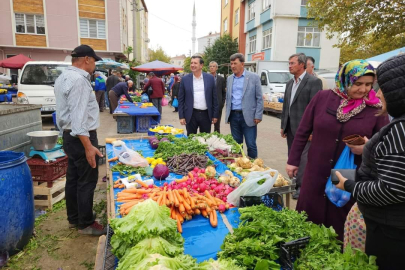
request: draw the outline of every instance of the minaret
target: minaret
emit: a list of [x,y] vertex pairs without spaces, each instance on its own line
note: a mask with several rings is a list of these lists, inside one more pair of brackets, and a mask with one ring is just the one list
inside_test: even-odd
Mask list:
[[196,14],[195,7],[195,3],[194,1],[193,13],[192,30],[192,55],[196,54],[195,53],[196,34]]

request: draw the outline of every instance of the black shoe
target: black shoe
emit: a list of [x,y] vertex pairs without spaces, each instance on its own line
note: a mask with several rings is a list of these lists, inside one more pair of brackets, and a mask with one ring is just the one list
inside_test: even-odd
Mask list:
[[292,196],[292,197],[294,200],[298,200],[300,192],[300,187],[298,187]]
[[[68,228],[71,229],[76,229],[78,228],[78,224],[76,223],[71,223],[69,222]],[[97,214],[94,210],[93,212],[93,216],[94,220],[97,218]]]

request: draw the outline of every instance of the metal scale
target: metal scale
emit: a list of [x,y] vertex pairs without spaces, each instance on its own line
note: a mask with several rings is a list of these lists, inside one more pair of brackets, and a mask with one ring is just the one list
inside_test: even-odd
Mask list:
[[64,151],[60,148],[62,148],[62,145],[56,144],[56,145],[53,149],[47,150],[35,150],[34,147],[29,148],[31,149],[31,150],[29,154],[29,157],[32,157],[36,155],[40,156],[42,159],[48,162],[52,161],[56,161],[57,158],[63,157],[66,155]]

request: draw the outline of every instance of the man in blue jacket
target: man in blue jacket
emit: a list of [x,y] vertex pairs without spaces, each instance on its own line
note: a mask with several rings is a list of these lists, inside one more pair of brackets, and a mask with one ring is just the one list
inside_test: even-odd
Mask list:
[[263,109],[263,101],[260,78],[257,74],[244,70],[244,64],[245,60],[243,54],[237,53],[230,56],[231,67],[233,74],[228,77],[227,82],[226,113],[225,123],[230,123],[231,131],[233,137],[237,143],[242,144],[244,137],[248,149],[247,153],[250,158],[257,158],[258,154],[256,142],[257,134],[257,125],[262,121]]
[[104,111],[105,105],[105,99],[106,83],[105,79],[98,73],[95,73],[95,88],[94,88],[96,96],[96,99],[99,106],[99,111],[102,112]]
[[191,68],[192,74],[185,75],[181,82],[178,97],[178,106],[180,122],[182,125],[186,125],[187,135],[196,134],[198,129],[201,132],[211,133],[211,125],[217,123],[218,113],[218,104],[214,77],[210,74],[202,72],[204,62],[201,56],[195,54],[191,59],[190,70]]

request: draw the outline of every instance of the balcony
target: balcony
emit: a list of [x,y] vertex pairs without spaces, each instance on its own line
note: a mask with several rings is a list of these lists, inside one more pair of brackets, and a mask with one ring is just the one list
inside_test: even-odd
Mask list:
[[267,10],[263,11],[260,15],[260,24],[262,24],[270,20],[271,20],[271,10],[269,7]]

